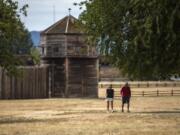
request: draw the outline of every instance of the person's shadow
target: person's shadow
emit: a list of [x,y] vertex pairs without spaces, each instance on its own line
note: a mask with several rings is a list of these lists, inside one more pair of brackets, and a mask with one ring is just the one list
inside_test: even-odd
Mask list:
[[153,114],[157,114],[155,113],[160,114],[180,114],[180,113],[179,109],[178,111],[145,111],[133,112],[130,113],[137,113],[150,114],[150,113]]

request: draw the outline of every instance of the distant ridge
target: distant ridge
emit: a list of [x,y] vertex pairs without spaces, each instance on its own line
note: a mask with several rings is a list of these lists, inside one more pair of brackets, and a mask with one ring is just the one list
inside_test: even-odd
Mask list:
[[32,41],[33,41],[33,45],[37,47],[38,45],[39,47],[40,41],[40,31],[32,31],[30,32]]

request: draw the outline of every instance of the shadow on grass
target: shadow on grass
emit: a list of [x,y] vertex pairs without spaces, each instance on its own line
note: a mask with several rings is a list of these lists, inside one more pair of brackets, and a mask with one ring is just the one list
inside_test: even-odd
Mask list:
[[[24,123],[28,123],[45,122],[51,123],[62,122],[68,122],[70,119],[70,117],[66,118],[56,118],[42,119],[28,118],[30,119],[22,117],[15,118],[17,117],[6,117],[2,118],[1,116],[0,121],[0,125],[3,124],[13,124]],[[115,114],[123,114],[121,115],[126,114],[126,115],[131,114],[178,114],[179,116],[180,112],[180,111],[136,111],[138,112],[131,111],[130,113],[126,112],[123,112],[123,113],[120,111],[116,110],[112,113],[108,113],[104,110],[89,110],[91,111],[86,111],[73,113],[71,112],[67,112],[63,114],[54,114],[57,115],[63,115],[80,114],[87,114],[91,113],[96,114],[100,113],[103,114],[110,114],[110,116],[118,116],[119,118],[119,115],[112,115]],[[73,118],[72,116],[71,118]]]
[[137,113],[150,114],[179,114],[180,112],[180,111],[149,111],[145,112],[147,111],[143,111],[141,112],[130,112],[133,113]]
[[0,125],[3,124],[10,124],[25,123],[29,123],[44,122],[60,122],[58,121],[65,122],[69,120],[66,118],[60,118],[46,119],[32,119],[18,118],[14,119],[16,118],[4,118],[6,119],[1,119],[0,121]]

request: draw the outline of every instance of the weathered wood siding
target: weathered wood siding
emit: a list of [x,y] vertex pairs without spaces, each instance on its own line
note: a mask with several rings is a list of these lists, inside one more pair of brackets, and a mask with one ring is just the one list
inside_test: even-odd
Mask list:
[[51,81],[52,79],[51,85],[52,83],[52,89],[51,96],[54,97],[65,97],[65,84],[66,80],[65,75],[65,59],[57,59],[59,60],[54,60],[53,63],[54,63],[51,67],[51,79],[52,77]]
[[90,46],[85,42],[86,36],[77,34],[71,35],[72,34],[68,35],[59,34],[61,35],[56,34],[53,34],[49,35],[41,35],[41,42],[42,52],[42,56],[47,57],[64,57],[68,56],[79,57],[97,57],[97,52],[95,47],[94,46]]
[[69,71],[68,88],[68,95],[73,96],[97,96],[97,85],[98,87],[97,69],[96,67],[97,61],[96,59],[92,59],[78,58],[71,58],[69,61]]
[[59,58],[57,59],[49,60],[50,65],[50,77],[49,75],[51,82],[50,81],[51,87],[51,97],[88,97],[90,96],[97,97],[98,87],[98,78],[97,74],[98,70],[98,64],[97,59],[79,58]]
[[0,70],[0,98],[3,99],[21,99],[40,98],[47,98],[48,96],[49,87],[48,86],[48,68],[46,67],[23,67],[19,69],[22,71],[22,75],[19,77],[13,77],[8,76],[6,72],[1,69]]
[[75,23],[76,19],[71,16],[67,16],[41,33],[42,60],[42,64],[48,64],[50,68],[50,74],[49,78],[51,91],[51,97],[76,97],[97,96],[98,86],[98,54],[95,46],[89,46],[86,41],[87,35],[82,33]]
[[56,34],[52,35],[41,35],[41,43],[42,51],[42,55],[48,57],[64,57],[66,55],[65,40],[65,36],[63,35],[59,35]]
[[72,97],[93,96],[97,96],[98,78],[98,64],[97,53],[95,47],[91,46],[88,46],[86,42],[85,43],[86,37],[87,36],[80,34],[47,34],[45,35],[41,35],[42,40],[41,43],[42,47],[44,47],[45,51],[44,55],[42,57],[42,63],[51,65],[50,66],[51,72],[50,78],[51,90],[51,96],[54,97]]
[[80,35],[76,34],[78,35],[68,35],[66,36],[67,46],[67,56],[74,56],[89,57],[97,57],[97,52],[94,46],[90,46],[86,43],[85,39],[86,41],[86,36],[84,35]]

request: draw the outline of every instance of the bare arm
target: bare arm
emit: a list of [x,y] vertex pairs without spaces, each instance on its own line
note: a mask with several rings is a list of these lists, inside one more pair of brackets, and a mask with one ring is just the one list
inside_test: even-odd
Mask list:
[[131,96],[131,88],[129,86],[130,98]]
[[107,97],[107,88],[106,90],[106,99]]
[[122,97],[122,92],[123,88],[121,88],[120,94]]

